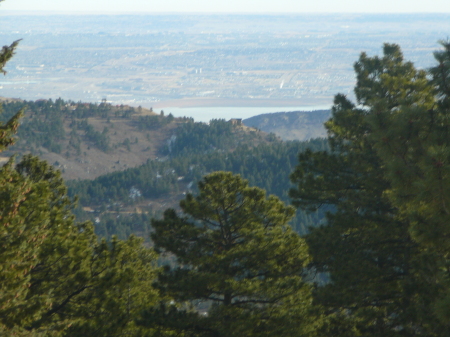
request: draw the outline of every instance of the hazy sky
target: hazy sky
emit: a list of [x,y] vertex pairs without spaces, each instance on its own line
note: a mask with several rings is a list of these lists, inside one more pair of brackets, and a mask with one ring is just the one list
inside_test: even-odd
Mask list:
[[64,0],[6,0],[0,4],[0,10],[53,11],[82,11],[95,12],[102,11],[107,12],[111,11],[116,12],[198,12],[259,13],[263,12],[274,13],[305,13],[312,12],[321,13],[344,12],[389,13],[413,12],[426,13],[450,13],[450,0],[340,0]]

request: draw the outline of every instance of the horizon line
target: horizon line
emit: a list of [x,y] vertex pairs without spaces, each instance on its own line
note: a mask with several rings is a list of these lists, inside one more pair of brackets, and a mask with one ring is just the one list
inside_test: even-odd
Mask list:
[[48,10],[0,10],[0,16],[5,15],[64,15],[267,15],[271,16],[282,15],[294,16],[299,15],[347,15],[450,15],[450,12],[193,12],[159,11],[161,12],[151,11],[62,11],[54,10],[56,11]]

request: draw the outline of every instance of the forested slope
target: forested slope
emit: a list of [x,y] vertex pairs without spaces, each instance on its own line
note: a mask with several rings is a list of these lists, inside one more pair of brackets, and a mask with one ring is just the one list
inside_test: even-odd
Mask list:
[[46,160],[61,171],[65,179],[91,179],[106,173],[140,165],[148,159],[157,157],[164,146],[165,142],[171,135],[173,129],[189,119],[184,118],[176,119],[171,115],[154,114],[151,110],[126,106],[114,106],[105,102],[100,104],[65,101],[59,98],[55,101],[51,100],[25,101],[8,101],[3,104],[5,112],[1,115],[1,121],[7,121],[17,110],[24,109],[18,132],[16,144],[8,149],[3,155],[7,156],[16,153],[20,154],[29,153],[35,154]]
[[[437,64],[425,72],[404,59],[399,46],[385,43],[382,57],[361,54],[354,67],[356,72],[355,103],[342,94],[336,94],[331,119],[325,124],[329,137],[305,142],[282,142],[272,135],[237,128],[224,121],[214,121],[208,126],[185,119],[173,128],[171,138],[159,152],[165,156],[151,160],[142,166],[84,181],[71,181],[71,193],[78,193],[87,210],[94,207],[95,230],[107,240],[97,236],[91,223],[76,221],[72,211],[75,207],[59,171],[36,156],[22,154],[21,160],[12,157],[0,168],[0,336],[111,336],[270,337],[274,336],[301,337],[339,336],[438,337],[450,335],[449,228],[450,162],[450,42],[441,42],[442,48],[434,53]],[[57,153],[67,134],[59,133],[45,137],[47,116],[58,127],[58,111],[50,117],[40,112],[37,122],[26,126],[23,134],[35,137],[29,145],[23,137],[21,147],[36,144],[52,153]],[[301,237],[288,225],[296,210],[260,188],[251,186],[243,177],[286,200],[289,176],[295,186],[289,193],[293,204],[315,216],[311,224],[326,220]],[[100,132],[77,117],[72,119],[73,140],[81,136],[104,153],[108,153],[108,130]],[[0,152],[11,147],[25,109],[21,109],[0,125]],[[124,240],[109,236],[115,233],[124,236],[142,226],[141,231],[149,230],[146,218],[159,212],[152,204],[159,199],[164,216],[152,219],[151,248],[133,235]],[[173,119],[161,115],[143,119],[134,128],[159,129],[172,124]],[[0,73],[17,46],[17,41],[0,50]],[[293,228],[304,233],[308,219],[299,212]],[[127,224],[121,220],[105,225],[105,218],[120,219],[130,213]],[[169,208],[180,198],[179,209]],[[78,219],[87,216],[78,208]]]
[[[66,178],[87,178],[89,179],[68,181],[70,195],[79,197],[79,207],[76,212],[80,219],[93,221],[100,236],[110,237],[113,233],[123,238],[134,232],[148,238],[150,216],[156,215],[169,206],[176,206],[184,194],[194,189],[198,180],[204,175],[218,170],[231,171],[249,180],[251,184],[262,188],[288,202],[287,193],[290,187],[289,176],[297,160],[297,153],[306,148],[324,150],[324,141],[316,140],[305,142],[283,142],[273,134],[219,120],[213,120],[208,124],[195,122],[188,118],[175,118],[171,115],[157,114],[137,108],[110,105],[106,103],[98,104],[76,103],[59,99],[32,102],[12,101],[4,104],[3,120],[10,118],[20,109],[25,109],[18,132],[16,144],[8,149],[5,155],[16,153],[23,154],[29,152],[40,155],[63,173]],[[304,234],[307,227],[318,223],[321,216],[299,213],[292,223],[295,229]]]
[[[170,114],[165,116],[163,111],[157,114],[150,110],[141,107],[115,106],[105,102],[98,104],[49,99],[34,101],[6,100],[3,105],[5,111],[0,117],[0,121],[5,122],[19,110],[24,109],[15,145],[10,147],[2,156],[6,157],[13,154],[33,153],[46,160],[61,171],[65,179],[92,179],[110,172],[120,171],[143,164],[149,159],[154,159],[183,151],[183,142],[178,142],[176,146],[171,146],[175,136],[183,138],[188,142],[191,149],[202,152],[213,149],[230,151],[243,142],[251,146],[273,140],[274,136],[270,136],[263,132],[218,121],[209,125],[196,123],[190,118],[175,118]],[[215,133],[208,136],[210,143],[206,145],[200,141],[209,133]]]
[[[270,194],[274,194],[288,203],[288,191],[291,186],[289,176],[298,161],[297,157],[299,152],[309,149],[316,151],[326,149],[325,139],[316,139],[305,142],[282,142],[275,139],[271,142],[263,143],[252,147],[244,142],[231,151],[226,151],[226,146],[219,144],[228,138],[226,131],[222,138],[217,136],[217,129],[222,125],[224,129],[229,128],[229,123],[217,121],[208,126],[198,123],[185,125],[189,132],[180,127],[180,136],[173,138],[168,150],[171,154],[163,159],[151,160],[139,167],[105,175],[93,180],[75,181],[68,182],[70,194],[79,196],[81,205],[93,208],[98,211],[90,214],[96,218],[98,233],[105,236],[116,234],[126,235],[132,232],[134,227],[143,230],[148,227],[138,224],[143,219],[148,219],[144,214],[154,215],[168,207],[176,207],[179,200],[188,192],[195,190],[197,182],[206,174],[216,171],[229,171],[239,174],[253,185],[263,188]],[[301,233],[305,233],[308,226],[316,225],[323,216],[323,211],[315,213],[298,212],[292,223],[293,227]],[[131,213],[123,213],[124,210],[141,213],[130,222]],[[236,140],[230,136],[230,140],[235,144]]]

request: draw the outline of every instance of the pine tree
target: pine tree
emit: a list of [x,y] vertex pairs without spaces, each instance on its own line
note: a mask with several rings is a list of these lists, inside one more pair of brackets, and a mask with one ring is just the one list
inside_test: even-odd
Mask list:
[[135,326],[134,319],[141,310],[157,300],[158,295],[151,285],[155,275],[154,261],[156,257],[152,251],[142,246],[142,239],[131,237],[124,242],[113,238],[111,242],[99,241],[90,223],[76,224],[71,211],[73,204],[66,194],[67,190],[58,172],[45,162],[31,156],[26,156],[15,168],[12,160],[0,170],[2,189],[0,204],[3,211],[1,221],[2,227],[0,256],[2,269],[0,273],[1,289],[0,327],[6,332],[20,331],[37,333],[42,331],[50,335],[84,335],[115,336],[125,334],[140,336],[143,329]]
[[[4,125],[0,122],[0,152],[4,150],[8,146],[13,144],[14,142],[13,136],[16,132],[19,124],[19,121],[23,114],[23,110],[20,111],[14,116]],[[20,41],[21,40],[17,40],[9,46],[3,46],[0,52],[0,73],[6,74],[4,68],[6,64],[12,57]]]
[[[67,195],[67,190],[60,173],[44,161],[27,154],[16,166],[14,156],[0,169],[0,335],[11,336],[140,336],[150,331],[137,326],[134,322],[137,313],[157,300],[158,294],[151,286],[155,272],[153,264],[156,258],[154,251],[142,247],[142,240],[132,237],[125,241],[120,241],[113,238],[112,242],[98,241],[90,223],[76,223],[72,214],[74,203]],[[19,112],[4,125],[0,125],[0,151],[13,143],[21,112]],[[10,46],[5,46],[0,53],[0,72],[12,56],[17,45],[17,41]]]
[[[164,328],[183,332],[190,336],[308,336],[313,334],[320,321],[313,313],[310,295],[310,286],[304,282],[304,269],[309,260],[306,244],[287,224],[294,214],[293,208],[285,206],[279,199],[273,196],[266,198],[264,190],[248,186],[248,182],[235,175],[225,172],[218,172],[205,176],[199,183],[199,194],[195,197],[189,194],[180,204],[184,216],[179,216],[174,209],[166,210],[163,220],[152,220],[154,231],[151,236],[158,251],[174,254],[177,267],[166,266],[164,272],[160,274],[157,285],[161,290],[181,303],[196,305],[196,310],[189,311],[184,305],[177,309],[173,306],[162,306],[159,311],[147,311],[140,324],[152,324],[156,321]],[[199,312],[202,307],[205,313]]]
[[[372,104],[368,105],[370,112],[367,119],[372,129],[370,137],[385,168],[387,178],[392,186],[386,193],[393,204],[398,208],[401,215],[410,221],[409,231],[414,239],[424,250],[434,253],[436,258],[426,272],[431,284],[438,285],[442,290],[436,298],[435,310],[442,322],[447,323],[450,319],[450,274],[448,270],[448,258],[450,250],[450,214],[448,208],[450,193],[450,178],[449,174],[450,144],[450,91],[449,87],[450,73],[450,42],[441,42],[442,49],[434,53],[437,64],[428,70],[426,79],[424,71],[416,71],[415,86],[409,87],[404,85],[402,75],[390,72],[385,78],[390,83],[398,83],[394,90],[403,94],[396,99],[396,107],[387,107],[385,95],[374,95]],[[379,106],[386,106],[383,110],[376,110]]]
[[[410,233],[411,220],[401,214],[389,195],[392,188],[389,172],[373,138],[374,133],[373,120],[382,115],[397,116],[401,104],[407,105],[412,109],[418,105],[428,107],[433,103],[432,91],[429,87],[425,72],[416,70],[411,62],[405,62],[399,46],[385,44],[383,57],[369,57],[363,52],[355,66],[357,81],[355,89],[357,105],[342,95],[336,95],[331,118],[326,124],[331,152],[305,152],[299,155],[300,163],[291,177],[298,187],[290,192],[294,204],[305,209],[313,210],[325,206],[329,211],[325,225],[311,230],[306,239],[310,247],[314,266],[327,280],[315,293],[316,299],[328,309],[332,323],[327,334],[385,336],[442,336],[449,333],[447,324],[441,324],[433,313],[434,302],[440,295],[442,285],[430,279],[431,273],[439,264],[440,255],[420,245]],[[409,128],[408,119],[402,118],[403,128]],[[401,132],[393,128],[391,132],[401,137]]]

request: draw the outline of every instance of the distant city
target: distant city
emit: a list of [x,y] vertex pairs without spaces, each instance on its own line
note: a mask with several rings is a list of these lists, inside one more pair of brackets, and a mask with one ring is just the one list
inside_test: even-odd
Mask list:
[[352,66],[363,50],[370,55],[381,54],[383,42],[397,43],[401,46],[406,58],[422,68],[430,67],[434,62],[432,52],[439,48],[438,40],[448,38],[450,31],[450,15],[364,15],[360,14],[336,15],[104,15],[34,15],[22,16],[0,11],[0,44],[6,45],[17,39],[23,39],[15,57],[7,66],[8,76],[0,78],[0,96],[31,100],[59,97],[76,101],[99,102],[105,98],[111,103],[150,107],[241,106],[299,106],[331,104],[334,95],[339,92],[351,96],[355,80]]

